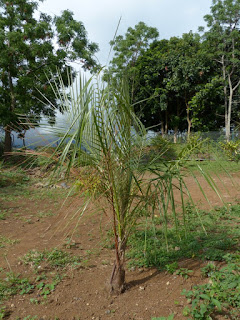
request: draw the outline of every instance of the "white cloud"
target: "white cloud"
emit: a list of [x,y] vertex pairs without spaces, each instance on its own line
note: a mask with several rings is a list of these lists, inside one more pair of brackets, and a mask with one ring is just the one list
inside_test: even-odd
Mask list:
[[68,9],[74,12],[75,19],[82,21],[86,28],[90,40],[98,43],[100,47],[101,51],[98,55],[102,63],[106,62],[107,56],[110,48],[109,41],[113,38],[120,16],[123,16],[119,30],[119,34],[124,34],[129,26],[134,26],[140,21],[144,21],[147,25],[155,27],[159,30],[160,38],[169,38],[172,36],[180,36],[184,33],[191,31],[189,30],[197,31],[198,27],[204,24],[203,17],[205,14],[209,13],[212,0],[147,0],[83,0],[67,0],[46,0],[39,6],[40,10],[53,14],[60,14],[61,11]]

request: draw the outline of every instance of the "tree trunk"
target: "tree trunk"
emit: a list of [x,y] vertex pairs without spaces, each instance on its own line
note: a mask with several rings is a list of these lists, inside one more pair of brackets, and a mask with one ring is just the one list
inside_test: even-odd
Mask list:
[[166,108],[165,113],[165,133],[167,137],[168,135],[168,111]]
[[11,129],[9,125],[7,125],[4,129],[5,133],[4,150],[5,155],[7,158],[7,156],[12,150],[12,144],[11,133]]
[[161,125],[161,134],[164,139],[165,136],[165,130],[164,123],[162,120]]
[[120,263],[116,260],[114,264],[114,265],[110,281],[110,294],[117,295],[118,295],[124,292],[125,288],[125,273],[124,264],[124,260],[120,261]]
[[187,107],[187,121],[188,125],[187,136],[188,141],[189,140],[191,131],[192,122],[190,118],[190,112],[188,104]]
[[232,105],[233,91],[231,85],[230,88],[230,92],[228,102],[227,114],[225,127],[226,133],[226,139],[228,143],[230,141],[231,129],[231,115]]
[[[118,295],[123,292],[124,292],[125,288],[125,267],[124,269],[125,261],[125,256],[126,244],[127,240],[120,239],[117,233],[116,223],[115,216],[114,219],[114,226],[113,226],[115,238],[115,251],[116,257],[112,273],[110,280],[110,294]],[[123,236],[124,232],[122,229],[122,234]]]
[[178,127],[174,127],[174,144],[178,143],[177,142],[177,137]]

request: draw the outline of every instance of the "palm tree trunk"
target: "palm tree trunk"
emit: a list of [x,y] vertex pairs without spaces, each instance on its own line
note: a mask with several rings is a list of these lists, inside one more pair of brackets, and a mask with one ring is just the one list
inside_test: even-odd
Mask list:
[[4,148],[4,152],[6,155],[12,151],[12,144],[11,133],[11,129],[9,125],[8,125],[4,128],[5,134]]
[[[110,293],[113,294],[119,295],[121,293],[125,290],[125,256],[126,244],[126,240],[120,239],[118,234],[117,233],[116,221],[116,217],[114,217],[114,225],[113,225],[115,240],[115,251],[116,257],[112,273],[110,280]],[[124,235],[124,231],[122,229],[123,233]]]
[[120,259],[120,261],[115,261],[111,277],[110,282],[110,293],[114,295],[118,295],[124,292],[125,288],[125,276],[124,259]]

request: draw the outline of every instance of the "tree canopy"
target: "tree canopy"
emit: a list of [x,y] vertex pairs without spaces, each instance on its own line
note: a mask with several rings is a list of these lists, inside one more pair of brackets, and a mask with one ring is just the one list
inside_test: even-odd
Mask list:
[[216,130],[226,127],[226,138],[229,139],[232,123],[239,115],[238,102],[240,82],[239,78],[240,62],[240,0],[213,0],[210,13],[203,18],[207,23],[206,29],[199,27],[199,33],[188,32],[180,37],[158,40],[158,31],[141,22],[133,28],[129,28],[125,36],[118,36],[112,43],[115,54],[106,73],[116,80],[124,75],[128,76],[132,99],[135,104],[135,110],[146,125],[157,131],[161,129],[162,134],[166,134],[170,130],[174,130],[175,134],[179,131],[187,131],[189,135],[191,130]]
[[57,101],[52,91],[51,83],[47,80],[57,73],[57,69],[62,75],[63,80],[67,82],[67,68],[72,69],[70,63],[77,60],[80,62],[84,69],[90,69],[97,66],[94,54],[98,49],[97,44],[89,41],[87,37],[87,33],[83,23],[75,20],[72,12],[66,10],[58,17],[52,17],[44,13],[39,13],[39,18],[36,18],[39,2],[30,0],[16,0],[12,2],[5,0],[0,0],[0,48],[1,52],[0,61],[0,125],[4,127],[5,133],[5,152],[10,152],[12,147],[11,130],[16,130],[21,131],[19,118],[19,114],[22,114],[37,118],[41,115],[45,115],[54,117],[54,113],[50,106],[44,106],[40,100],[41,96],[40,92],[44,92],[48,99],[50,104]]

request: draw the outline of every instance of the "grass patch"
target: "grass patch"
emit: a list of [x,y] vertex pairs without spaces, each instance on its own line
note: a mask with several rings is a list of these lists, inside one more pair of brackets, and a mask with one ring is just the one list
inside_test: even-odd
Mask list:
[[25,294],[31,293],[33,291],[34,287],[33,283],[30,282],[29,279],[25,278],[21,278],[20,275],[17,275],[11,272],[7,273],[5,278],[0,280],[0,301],[3,300],[7,299],[12,296],[18,294],[22,295]]
[[234,205],[227,208],[217,208],[210,212],[200,211],[201,218],[207,234],[201,228],[197,214],[193,211],[188,212],[188,228],[187,230],[180,226],[180,229],[177,234],[174,227],[168,229],[167,234],[167,239],[161,224],[161,221],[157,219],[158,225],[155,224],[156,221],[148,221],[143,225],[139,225],[129,240],[129,249],[127,252],[128,261],[129,266],[150,267],[154,266],[160,269],[166,269],[166,265],[168,265],[184,258],[191,258],[196,257],[204,260],[223,261],[226,253],[234,251],[239,247],[239,240],[240,232],[239,227],[240,219],[240,205]]
[[23,170],[17,169],[5,169],[0,172],[0,188],[3,188],[11,186],[20,186],[25,184],[28,183],[30,179],[29,178]]
[[65,251],[61,250],[54,248],[56,249],[40,251],[32,250],[28,252],[25,256],[21,258],[21,260],[24,264],[29,265],[35,269],[36,270],[38,269],[41,264],[41,270],[45,267],[55,268],[59,269],[63,269],[69,267],[79,267],[80,265],[80,261],[81,261],[80,257],[74,256],[73,256],[69,253]]
[[188,298],[191,303],[191,307],[185,307],[183,313],[186,317],[190,315],[193,319],[208,320],[213,319],[212,316],[220,313],[224,314],[227,319],[238,319],[240,307],[240,253],[234,254],[226,254],[223,258],[226,263],[225,266],[219,269],[210,264],[202,269],[203,273],[206,277],[209,277],[209,281],[207,284],[194,286],[192,290],[188,291],[184,290],[183,294]]
[[13,245],[19,242],[19,240],[15,239],[11,239],[4,236],[0,236],[0,248],[3,248],[7,246],[8,245]]

